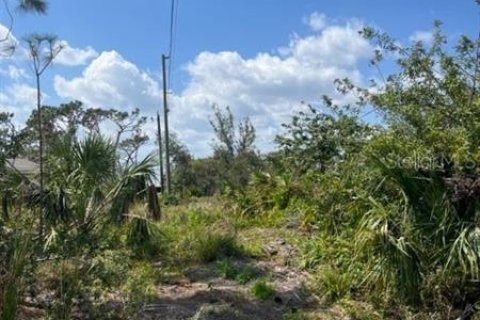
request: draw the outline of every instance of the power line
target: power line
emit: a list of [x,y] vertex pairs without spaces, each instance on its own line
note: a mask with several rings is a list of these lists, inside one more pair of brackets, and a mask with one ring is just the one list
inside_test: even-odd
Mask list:
[[174,28],[174,24],[175,6],[175,0],[172,0],[171,2],[171,6],[170,25],[170,31],[169,54],[173,53],[172,52],[173,38]]
[[174,64],[175,48],[176,40],[178,13],[178,8],[179,0],[172,0],[171,3],[170,29],[170,33],[169,52],[168,56],[169,60],[168,67],[168,83],[169,87],[170,87],[172,75],[172,65]]

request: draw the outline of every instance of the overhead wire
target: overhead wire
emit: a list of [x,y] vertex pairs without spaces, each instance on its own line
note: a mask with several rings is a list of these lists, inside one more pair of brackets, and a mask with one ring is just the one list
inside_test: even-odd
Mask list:
[[169,59],[168,64],[168,86],[169,88],[172,80],[172,73],[171,71],[174,64],[176,39],[178,14],[178,8],[179,0],[172,0],[171,3],[170,29],[170,34],[169,51],[168,55]]

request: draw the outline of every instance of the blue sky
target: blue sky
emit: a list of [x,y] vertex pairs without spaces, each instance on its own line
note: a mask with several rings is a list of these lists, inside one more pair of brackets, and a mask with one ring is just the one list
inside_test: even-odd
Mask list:
[[[382,0],[345,0],[331,1],[307,0],[178,0],[178,16],[174,62],[172,69],[172,127],[193,153],[199,156],[209,154],[212,137],[208,119],[211,104],[230,105],[238,119],[248,115],[257,127],[259,149],[266,150],[272,147],[271,141],[281,126],[298,107],[300,100],[316,102],[322,94],[332,95],[342,102],[342,97],[336,95],[332,82],[337,77],[349,76],[360,84],[376,74],[368,68],[368,60],[372,47],[355,34],[363,24],[375,25],[407,45],[412,39],[422,39],[427,41],[435,19],[443,20],[445,33],[453,40],[461,34],[476,35],[480,25],[479,7],[471,0],[450,1],[446,0]],[[44,103],[55,104],[75,99],[83,100],[87,105],[128,109],[138,105],[146,115],[153,115],[161,103],[160,54],[168,52],[170,0],[115,1],[111,0],[51,0],[48,16],[16,15],[13,36],[18,40],[30,32],[52,32],[68,43],[68,49],[44,76]],[[0,58],[0,109],[15,111],[17,124],[22,124],[35,102],[30,102],[33,82],[26,58],[20,55],[12,58]],[[154,124],[150,124],[146,130],[153,134]],[[2,13],[0,23],[6,24]]]

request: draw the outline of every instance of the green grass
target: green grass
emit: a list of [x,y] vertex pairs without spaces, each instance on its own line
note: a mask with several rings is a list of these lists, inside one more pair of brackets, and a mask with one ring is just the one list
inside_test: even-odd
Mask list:
[[244,268],[236,275],[235,279],[238,283],[243,284],[245,284],[259,277],[259,271],[252,267],[248,266]]
[[217,268],[221,275],[226,279],[234,280],[240,284],[246,284],[251,281],[258,278],[260,274],[259,270],[258,270],[252,266],[246,265],[247,266],[236,265],[229,259],[225,259],[217,262]]
[[208,232],[201,236],[200,236],[193,248],[194,250],[193,255],[199,262],[206,263],[212,262],[217,260],[221,258],[230,257],[240,257],[244,255],[244,249],[236,242],[236,238],[232,235],[226,234],[213,234]]
[[257,298],[262,300],[266,300],[273,296],[275,292],[273,286],[265,280],[264,279],[260,279],[255,282],[252,287],[251,291],[253,295]]
[[306,320],[310,319],[304,312],[300,311],[290,311],[282,316],[282,320]]
[[222,276],[226,279],[234,279],[238,276],[238,271],[233,264],[229,259],[224,259],[217,262],[217,268]]
[[180,261],[183,263],[209,263],[222,259],[232,257],[242,257],[246,255],[246,251],[244,247],[238,243],[232,218],[225,214],[222,203],[215,198],[200,199],[192,203],[166,208],[166,219],[158,224],[161,230],[167,240],[165,256],[171,260]]
[[0,283],[0,315],[2,320],[6,320],[15,319],[16,317],[18,306],[21,300],[21,296],[20,291],[24,281],[24,274],[32,248],[32,243],[30,235],[26,234],[20,234],[13,240],[14,246],[10,256],[7,256],[6,274],[2,275],[1,279],[4,283]]

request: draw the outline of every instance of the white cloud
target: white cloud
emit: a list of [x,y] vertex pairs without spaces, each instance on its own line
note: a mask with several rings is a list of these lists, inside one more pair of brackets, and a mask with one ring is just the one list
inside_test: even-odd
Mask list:
[[[361,82],[363,78],[357,66],[361,60],[369,57],[372,49],[368,42],[357,33],[361,25],[357,22],[352,20],[342,25],[325,23],[320,30],[320,22],[316,21],[317,33],[306,37],[296,37],[285,47],[280,50],[281,54],[260,53],[253,58],[245,58],[235,51],[213,52],[202,52],[184,68],[190,78],[182,92],[170,95],[170,115],[171,127],[195,155],[205,155],[210,152],[213,135],[208,119],[212,112],[211,107],[215,102],[220,106],[229,105],[238,120],[248,115],[257,128],[258,146],[263,150],[271,149],[273,137],[279,132],[281,124],[289,120],[301,101],[318,102],[323,94],[329,95],[338,101],[349,99],[336,93],[333,81],[337,78],[349,77],[355,82]],[[81,76],[71,79],[55,76],[55,88],[58,95],[65,98],[78,99],[92,106],[126,108],[139,107],[150,116],[154,114],[162,102],[159,84],[146,73],[114,51],[102,53],[88,65]],[[155,125],[151,124],[150,132],[154,132]],[[314,19],[321,19],[320,15]]]
[[[222,106],[229,105],[238,119],[248,115],[256,126],[259,147],[265,150],[271,147],[274,136],[279,133],[280,124],[287,122],[301,101],[318,102],[323,94],[329,95],[338,101],[349,98],[340,96],[336,91],[333,82],[337,78],[350,77],[355,83],[362,82],[362,76],[357,67],[359,61],[369,57],[372,51],[370,44],[357,33],[361,25],[354,20],[342,25],[326,25],[322,32],[311,36],[294,38],[286,48],[282,48],[280,56],[263,53],[249,59],[242,57],[238,52],[202,52],[187,66],[186,70],[190,77],[190,81],[182,93],[174,100],[172,116],[178,128],[186,128],[211,132],[207,121],[211,111],[211,104],[216,103]],[[199,144],[192,143],[195,132],[188,131],[184,134],[181,129],[179,134],[195,152],[205,153],[209,146],[205,143]]]
[[[23,126],[30,115],[33,109],[36,108],[36,88],[25,84],[15,83],[7,87],[0,92],[0,110],[3,111],[14,113],[15,117],[15,124],[19,127]],[[43,101],[50,99],[48,95],[42,92],[42,97]]]
[[297,60],[303,64],[318,66],[323,66],[350,67],[355,65],[360,59],[368,57],[371,52],[370,44],[358,34],[361,26],[358,22],[352,21],[343,26],[335,25],[329,26],[324,29],[321,34],[302,38],[297,38],[292,40],[287,51]]
[[55,59],[55,63],[70,66],[86,65],[90,61],[98,56],[98,54],[93,48],[89,46],[85,49],[75,48],[71,47],[66,41],[61,41],[63,48],[59,55]]
[[0,74],[8,76],[11,80],[16,81],[24,80],[29,78],[29,76],[27,72],[24,68],[18,67],[14,65],[10,64],[4,70],[3,66],[0,72]]
[[420,41],[428,45],[429,44],[431,44],[433,40],[433,32],[431,31],[415,31],[409,38],[409,40],[413,42],[417,42]]
[[16,38],[7,27],[1,24],[0,25],[0,58],[8,58],[12,57],[15,53],[19,45],[19,41]]
[[54,79],[54,86],[57,93],[60,97],[78,99],[90,105],[102,107],[113,107],[123,109],[135,107],[146,108],[150,108],[158,105],[160,101],[160,93],[158,85],[148,74],[140,70],[137,66],[130,62],[125,60],[120,54],[115,51],[110,51],[102,53],[88,65],[81,76],[70,80],[58,75]]
[[[66,99],[71,99],[80,100],[90,107],[113,108],[123,110],[132,110],[137,107],[142,110],[142,114],[151,117],[155,116],[157,108],[162,104],[162,96],[158,83],[145,72],[141,70],[134,64],[126,60],[117,51],[103,52],[86,67],[81,76],[68,80],[63,77],[58,75],[54,77],[54,87],[57,95]],[[153,143],[156,130],[156,123],[148,122],[146,129],[147,133],[151,138]],[[104,129],[113,136],[115,129],[111,123],[105,123]]]
[[325,14],[317,12],[313,12],[309,17],[304,18],[304,23],[308,25],[314,31],[320,31],[324,29],[327,26],[328,22],[327,17]]

